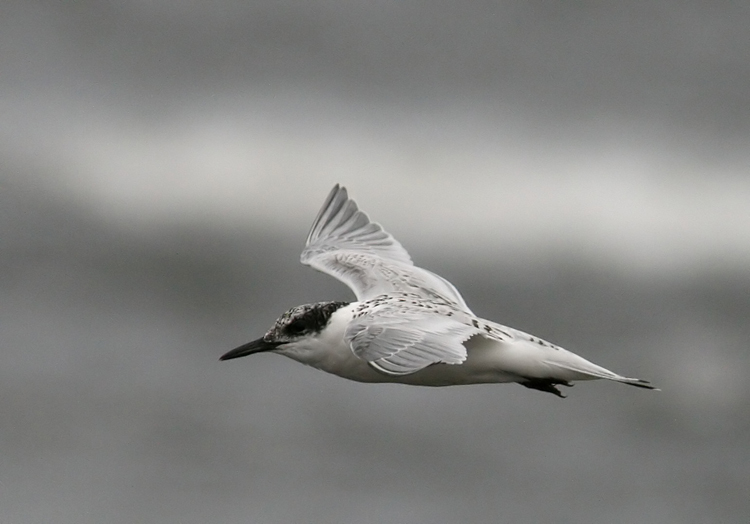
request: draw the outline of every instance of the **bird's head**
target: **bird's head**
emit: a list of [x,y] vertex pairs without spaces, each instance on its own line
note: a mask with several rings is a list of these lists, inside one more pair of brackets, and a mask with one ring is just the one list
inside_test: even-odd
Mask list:
[[262,338],[252,341],[232,350],[221,356],[219,360],[227,360],[247,356],[255,353],[285,349],[318,336],[329,323],[333,313],[342,307],[348,305],[348,302],[340,302],[334,301],[296,306],[288,310],[278,318],[274,325]]

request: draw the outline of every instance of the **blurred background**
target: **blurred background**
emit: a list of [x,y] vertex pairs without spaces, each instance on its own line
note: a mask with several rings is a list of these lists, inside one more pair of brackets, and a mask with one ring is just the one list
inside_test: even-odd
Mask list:
[[[750,383],[747,379],[750,326],[750,8],[738,2],[566,3],[532,2],[238,1],[9,2],[0,16],[0,397],[0,520],[4,523],[242,523],[748,522],[750,511]],[[307,229],[332,185],[344,183],[363,209],[405,244],[415,262],[452,280],[478,314],[544,337],[619,373],[650,379],[664,391],[650,392],[604,382],[578,384],[564,401],[514,384],[433,389],[351,383],[270,354],[220,364],[219,355],[263,334],[281,312],[299,303],[353,298],[345,286],[298,263]]]

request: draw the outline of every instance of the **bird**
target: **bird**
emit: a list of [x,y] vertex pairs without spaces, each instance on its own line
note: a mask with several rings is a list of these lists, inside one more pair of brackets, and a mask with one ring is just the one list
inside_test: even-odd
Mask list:
[[365,383],[397,383],[421,386],[447,386],[492,383],[518,383],[528,388],[566,397],[557,386],[572,386],[574,381],[604,379],[647,389],[656,389],[648,381],[619,375],[543,339],[475,315],[454,285],[439,275],[414,265],[409,254],[395,238],[360,210],[345,188],[335,184],[313,222],[300,258],[302,263],[338,279],[353,291],[357,301],[327,301],[296,306],[283,313],[262,337],[242,345],[222,355],[219,360],[228,360],[264,352],[281,354],[301,363],[350,380]]

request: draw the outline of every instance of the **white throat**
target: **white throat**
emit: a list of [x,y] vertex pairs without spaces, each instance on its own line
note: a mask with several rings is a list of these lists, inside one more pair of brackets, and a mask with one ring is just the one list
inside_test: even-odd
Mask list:
[[329,322],[323,330],[317,333],[279,347],[276,351],[281,354],[299,362],[333,374],[360,381],[370,381],[377,373],[363,360],[355,356],[349,345],[343,338],[347,327],[353,318],[355,309],[360,303],[354,302],[339,309],[332,314]]

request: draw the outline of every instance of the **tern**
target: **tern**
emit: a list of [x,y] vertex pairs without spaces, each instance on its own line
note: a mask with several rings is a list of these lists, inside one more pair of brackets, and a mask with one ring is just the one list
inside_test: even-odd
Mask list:
[[518,383],[526,387],[565,397],[557,386],[572,386],[573,381],[605,379],[647,389],[657,389],[646,380],[621,376],[541,338],[476,316],[453,285],[436,274],[414,265],[408,253],[397,240],[360,210],[344,188],[337,184],[330,192],[311,227],[301,257],[301,262],[336,278],[349,286],[357,298],[354,302],[332,301],[296,306],[283,313],[263,337],[240,346],[220,357],[222,361],[264,352],[277,353],[326,372],[351,380],[368,383],[397,383],[425,386],[443,386],[488,383]]

